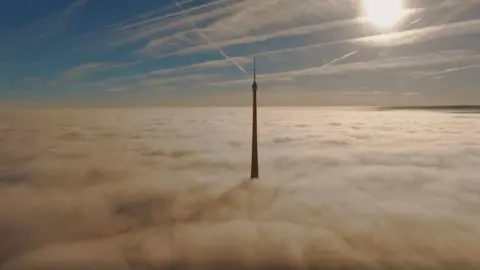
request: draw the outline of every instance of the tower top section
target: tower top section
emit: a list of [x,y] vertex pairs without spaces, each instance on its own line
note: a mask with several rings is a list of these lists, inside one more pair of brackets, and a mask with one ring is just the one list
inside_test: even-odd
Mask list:
[[253,91],[256,91],[258,87],[256,80],[256,60],[254,56],[254,74],[253,83],[252,87]]

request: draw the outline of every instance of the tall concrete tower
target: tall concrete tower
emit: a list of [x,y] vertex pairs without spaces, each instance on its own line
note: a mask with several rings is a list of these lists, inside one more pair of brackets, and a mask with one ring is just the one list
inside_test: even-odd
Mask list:
[[254,78],[252,87],[253,95],[253,111],[252,134],[252,147],[251,170],[251,179],[258,179],[259,177],[258,153],[257,128],[257,92],[258,86],[256,80],[256,61],[254,57]]

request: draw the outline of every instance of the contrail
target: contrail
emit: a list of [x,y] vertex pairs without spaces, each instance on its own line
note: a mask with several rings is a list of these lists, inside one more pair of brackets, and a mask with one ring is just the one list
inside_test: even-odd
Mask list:
[[[445,24],[447,24],[457,17],[458,15],[467,10],[479,4],[480,4],[480,0],[470,0],[469,2],[465,1],[464,5],[460,5],[450,13],[443,17],[435,23],[439,26],[443,25],[444,27],[449,26]],[[410,24],[409,26],[413,25],[417,23],[423,19],[419,19]],[[420,33],[412,37],[415,38],[420,37],[423,33]],[[443,5],[447,4],[450,1],[446,1]]]
[[184,16],[190,23],[193,27],[196,33],[198,34],[208,42],[212,47],[216,48],[223,57],[237,67],[243,74],[247,75],[247,73],[245,69],[238,63],[234,60],[229,57],[223,50],[212,41],[210,39],[208,36],[201,32],[194,21],[189,18],[188,12],[185,11],[180,3],[176,0],[174,0],[175,4],[180,10]]
[[428,74],[421,75],[413,77],[415,79],[420,79],[425,78],[438,76],[445,75],[450,73],[459,72],[472,69],[479,69],[480,67],[480,65],[471,65],[469,66],[464,66],[452,68],[441,71],[428,73]]
[[358,51],[355,51],[351,52],[339,58],[335,59],[332,61],[324,65],[322,68],[325,68],[331,65],[346,59],[358,53]]

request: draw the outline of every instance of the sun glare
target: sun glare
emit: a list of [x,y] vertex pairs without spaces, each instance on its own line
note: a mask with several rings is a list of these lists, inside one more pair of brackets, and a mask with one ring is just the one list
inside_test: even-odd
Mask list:
[[365,14],[368,21],[374,25],[381,28],[388,29],[393,27],[401,20],[404,15],[405,11],[404,7],[403,0],[363,0],[363,10]]

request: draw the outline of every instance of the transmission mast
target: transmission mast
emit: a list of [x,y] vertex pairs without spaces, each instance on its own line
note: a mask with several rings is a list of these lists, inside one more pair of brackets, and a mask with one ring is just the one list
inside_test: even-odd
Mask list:
[[257,122],[257,92],[258,86],[256,80],[256,61],[254,57],[254,75],[252,88],[253,94],[253,110],[252,133],[252,147],[251,170],[251,179],[258,179],[259,177],[258,153],[258,145]]

